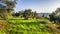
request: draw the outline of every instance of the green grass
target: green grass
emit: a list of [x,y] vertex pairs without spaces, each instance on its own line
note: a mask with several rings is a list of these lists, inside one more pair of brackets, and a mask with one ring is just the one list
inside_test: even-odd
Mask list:
[[36,20],[32,20],[34,19],[30,20],[10,20],[8,21],[9,25],[9,26],[7,30],[12,34],[14,33],[15,34],[51,34],[52,33],[49,27],[48,29],[45,24],[41,23]]
[[[50,23],[50,21],[46,19],[38,20],[34,19],[24,20],[24,18],[20,18],[12,17],[7,20],[8,24],[8,26],[6,30],[8,32],[10,33],[8,34],[53,34],[53,31],[52,33],[51,28],[49,28],[45,25],[48,23]],[[0,31],[1,33],[0,34],[4,34],[5,33],[4,29],[1,29]],[[55,23],[54,25],[56,26]]]
[[4,34],[6,30],[2,28],[0,28],[0,34]]

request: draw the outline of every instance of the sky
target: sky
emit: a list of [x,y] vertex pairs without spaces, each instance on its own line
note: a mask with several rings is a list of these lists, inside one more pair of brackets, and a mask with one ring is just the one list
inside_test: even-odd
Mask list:
[[36,11],[38,13],[51,13],[56,10],[56,9],[60,7],[60,0],[18,0],[16,5],[14,9],[15,9],[15,13],[16,12],[27,9],[32,9],[32,11]]

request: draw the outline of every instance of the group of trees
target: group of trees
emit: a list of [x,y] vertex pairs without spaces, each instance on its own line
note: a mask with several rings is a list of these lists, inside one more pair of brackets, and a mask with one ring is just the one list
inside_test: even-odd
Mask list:
[[14,6],[15,8],[16,0],[11,1],[13,0],[0,0],[0,4],[1,2],[0,7],[0,17],[4,18],[2,19],[7,19],[7,14],[10,13],[11,15],[11,13],[14,9],[13,10]]
[[[7,13],[11,14],[11,12],[13,12],[15,5],[17,0],[0,0],[0,2],[4,4],[5,5],[0,4],[0,17],[5,18],[3,19],[7,19]],[[20,16],[25,18],[25,19],[37,17],[37,15],[36,11],[34,12],[33,13],[31,9],[25,9],[27,10],[16,12],[18,13],[13,13],[13,16]],[[60,8],[57,8],[56,11],[55,11],[51,14],[50,15],[50,20],[55,22],[59,22],[60,18]]]
[[58,8],[51,14],[50,15],[50,20],[56,22],[54,23],[59,23],[60,21],[60,8]]
[[17,12],[12,14],[14,15],[12,16],[19,17],[17,16],[24,17],[25,19],[32,18],[36,18],[37,16],[36,10],[34,13],[31,9],[25,9],[27,10]]
[[[0,0],[0,19],[1,21],[0,21],[0,30],[2,29],[2,31],[0,31],[0,34],[1,34],[1,32],[4,32],[3,34],[5,33],[5,34],[7,34],[8,31],[6,30],[9,26],[8,26],[7,17],[8,15],[10,15],[12,11],[13,12],[16,3],[16,0]],[[1,19],[3,19],[2,21]],[[6,27],[5,24],[6,24]],[[2,24],[1,24],[2,23]],[[4,28],[3,28],[4,27]],[[6,33],[5,32],[6,32]]]
[[[14,9],[17,0],[0,0],[0,1],[2,4],[0,4],[1,6],[0,6],[0,17],[4,19],[7,19],[7,15],[12,15],[11,13],[13,13],[13,16],[21,16],[21,17],[24,17],[25,19],[28,19],[28,18],[33,18],[33,17],[36,17],[37,15],[36,11],[35,12],[32,12],[32,10],[31,9],[26,9],[25,11],[19,11],[19,12],[13,13]],[[4,5],[3,5],[4,4]],[[8,14],[9,13],[9,14]]]

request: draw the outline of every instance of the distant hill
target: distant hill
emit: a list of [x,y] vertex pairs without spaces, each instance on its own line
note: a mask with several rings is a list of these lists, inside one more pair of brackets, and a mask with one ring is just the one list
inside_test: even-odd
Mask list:
[[47,16],[48,16],[52,13],[38,13],[38,16],[44,16],[42,15]]

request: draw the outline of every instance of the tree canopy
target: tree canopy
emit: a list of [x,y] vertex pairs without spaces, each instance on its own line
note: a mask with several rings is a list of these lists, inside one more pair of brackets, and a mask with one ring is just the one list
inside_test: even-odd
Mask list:
[[[16,2],[16,0],[0,0],[0,2],[3,4],[0,4],[2,7],[0,7],[0,14],[5,20],[7,17],[7,15],[12,14],[11,13],[14,9]],[[5,6],[4,7],[4,5],[5,5]],[[8,14],[8,13],[9,13],[10,14]]]
[[58,22],[60,19],[60,8],[57,8],[50,16],[50,20],[56,22]]

